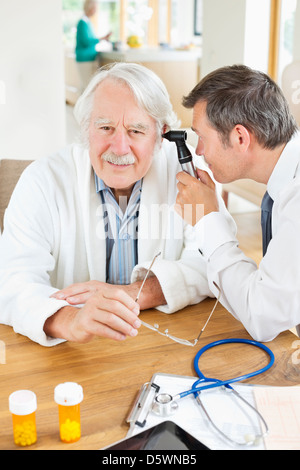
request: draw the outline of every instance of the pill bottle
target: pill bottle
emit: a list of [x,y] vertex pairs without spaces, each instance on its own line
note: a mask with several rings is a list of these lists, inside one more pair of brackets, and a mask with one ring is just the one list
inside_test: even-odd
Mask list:
[[83,389],[79,384],[72,382],[66,382],[56,386],[54,392],[54,401],[58,404],[60,439],[66,443],[72,443],[78,441],[81,436],[80,407],[80,404],[83,399]]
[[37,441],[36,422],[36,418],[35,414],[37,407],[37,401],[35,393],[29,390],[19,390],[12,393],[9,397],[9,409],[12,414],[14,440],[15,444],[23,447],[31,445]]

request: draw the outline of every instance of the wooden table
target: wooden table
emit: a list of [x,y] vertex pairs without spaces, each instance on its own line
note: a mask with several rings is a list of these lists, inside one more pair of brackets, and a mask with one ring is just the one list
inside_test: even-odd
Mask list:
[[[45,348],[16,333],[9,327],[0,325],[0,340],[5,342],[6,364],[0,364],[0,449],[19,449],[13,442],[11,414],[8,409],[8,398],[10,393],[19,389],[29,389],[37,393],[38,409],[36,415],[38,439],[36,444],[28,449],[99,449],[125,437],[128,429],[125,419],[142,384],[150,380],[153,374],[157,372],[194,376],[193,359],[199,348],[214,340],[228,338],[250,338],[243,326],[230,315],[220,304],[196,347],[192,348],[178,344],[141,326],[138,337],[129,339],[120,343],[98,338],[87,344],[64,343],[51,348]],[[201,367],[206,375],[221,378],[240,375],[246,371],[257,369],[267,363],[267,355],[256,348],[237,344],[217,348],[206,352],[201,359]],[[64,381],[74,381],[82,385],[84,392],[84,399],[81,405],[82,438],[75,444],[63,444],[59,439],[58,416],[57,406],[53,400],[54,387]],[[290,331],[281,334],[268,345],[275,354],[275,364],[271,370],[252,379],[252,383],[286,386],[300,384],[300,369],[292,359],[297,339]],[[169,328],[170,333],[186,339],[194,339],[201,329],[214,303],[213,299],[208,299],[198,305],[189,307],[173,315],[166,315],[154,310],[142,312],[140,318],[151,323],[157,322],[162,329]]]

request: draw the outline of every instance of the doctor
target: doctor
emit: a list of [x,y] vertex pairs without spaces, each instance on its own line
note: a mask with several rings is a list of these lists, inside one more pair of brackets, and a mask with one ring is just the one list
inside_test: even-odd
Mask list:
[[[290,112],[286,101],[279,87],[266,75],[243,66],[232,66],[216,70],[203,79],[184,99],[184,106],[194,109],[192,127],[198,137],[197,154],[203,155],[217,182],[226,183],[243,178],[249,178],[267,185],[267,191],[262,203],[263,257],[259,267],[239,249],[236,234],[220,211],[213,182],[207,172],[198,171],[199,180],[182,173],[178,174],[178,186],[177,209],[180,213],[186,204],[192,204],[194,209],[192,224],[199,237],[198,244],[207,263],[208,282],[215,294],[214,281],[222,291],[221,302],[235,317],[241,321],[253,338],[262,341],[270,341],[280,333],[300,323],[300,249],[299,245],[300,223],[300,141],[295,121]],[[200,203],[204,208],[202,218],[197,216],[195,209]]]
[[[49,157],[37,160],[27,168],[19,180],[5,215],[3,234],[0,241],[0,321],[11,326],[18,332],[45,346],[52,346],[64,340],[87,343],[96,335],[119,340],[136,335],[140,324],[138,317],[139,309],[156,308],[169,314],[188,305],[197,303],[211,294],[206,277],[206,263],[195,247],[193,230],[174,210],[176,195],[176,174],[180,171],[175,144],[162,139],[161,134],[177,124],[165,86],[153,72],[139,65],[118,63],[110,67],[100,69],[76,104],[75,114],[82,131],[82,143],[73,145]],[[152,259],[161,252],[143,289],[137,306],[134,300]]]

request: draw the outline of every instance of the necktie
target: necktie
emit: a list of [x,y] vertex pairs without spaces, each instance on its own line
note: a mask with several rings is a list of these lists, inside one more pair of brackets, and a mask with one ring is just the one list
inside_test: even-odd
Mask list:
[[272,215],[273,200],[272,199],[269,195],[267,191],[262,199],[261,208],[261,222],[262,230],[263,252],[263,256],[265,255],[268,245],[272,237],[272,227],[271,223]]

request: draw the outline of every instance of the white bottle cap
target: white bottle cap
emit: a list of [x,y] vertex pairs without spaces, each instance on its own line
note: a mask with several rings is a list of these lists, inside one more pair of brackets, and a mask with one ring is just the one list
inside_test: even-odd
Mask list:
[[54,392],[54,399],[57,404],[67,406],[73,406],[79,404],[83,399],[83,391],[82,387],[78,384],[73,382],[66,382],[56,386]]
[[31,391],[27,390],[20,390],[12,393],[9,397],[9,408],[10,412],[16,415],[22,415],[22,416],[30,414],[36,411],[37,407],[37,401],[35,393]]

